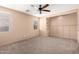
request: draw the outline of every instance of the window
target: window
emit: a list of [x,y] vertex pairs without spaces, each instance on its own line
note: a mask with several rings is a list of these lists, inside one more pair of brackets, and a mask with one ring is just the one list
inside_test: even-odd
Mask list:
[[10,31],[9,30],[9,14],[4,13],[0,13],[0,32]]
[[34,30],[38,29],[38,21],[36,20],[33,21],[33,26]]

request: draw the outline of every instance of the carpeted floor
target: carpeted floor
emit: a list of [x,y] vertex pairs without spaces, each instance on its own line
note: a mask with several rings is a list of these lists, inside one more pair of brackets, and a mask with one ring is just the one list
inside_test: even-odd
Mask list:
[[31,39],[25,40],[10,44],[0,47],[0,53],[3,54],[66,54],[79,53],[78,43],[74,40],[69,39],[65,39],[53,37],[35,37],[37,38],[33,38]]

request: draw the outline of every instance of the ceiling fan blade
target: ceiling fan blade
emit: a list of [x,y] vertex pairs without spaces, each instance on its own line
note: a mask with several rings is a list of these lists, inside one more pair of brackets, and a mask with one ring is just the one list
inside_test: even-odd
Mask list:
[[41,9],[40,11],[40,15],[42,13]]
[[41,10],[43,11],[50,12],[50,10]]
[[47,4],[43,6],[42,9],[43,9],[49,6],[49,4]]

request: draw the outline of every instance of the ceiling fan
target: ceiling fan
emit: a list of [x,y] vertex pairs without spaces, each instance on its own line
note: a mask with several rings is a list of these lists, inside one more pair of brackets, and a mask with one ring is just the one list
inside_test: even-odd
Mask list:
[[48,4],[44,5],[42,8],[42,4],[41,6],[40,4],[38,9],[41,15],[42,11],[49,12],[51,11],[44,8],[46,8],[50,5]]
[[38,11],[39,9],[39,13],[42,14],[42,11],[49,12],[51,11],[44,8],[46,8],[50,5],[48,4],[43,5],[45,6],[39,5],[39,7],[38,8],[33,5],[31,6],[37,9]]

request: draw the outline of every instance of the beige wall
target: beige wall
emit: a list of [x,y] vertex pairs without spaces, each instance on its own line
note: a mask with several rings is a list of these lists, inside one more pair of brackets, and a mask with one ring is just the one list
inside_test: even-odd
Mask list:
[[77,15],[77,38],[79,44],[79,10],[78,8]]
[[21,40],[26,39],[40,35],[39,34],[39,29],[35,30],[33,28],[33,24],[32,26],[33,22],[32,24],[33,20],[38,20],[39,22],[38,18],[32,16],[22,13],[9,9],[1,7],[0,8],[0,12],[9,13],[10,15],[9,23],[10,23],[9,29],[10,27],[9,32],[0,32],[0,45],[4,45],[5,44],[10,43]]
[[77,13],[74,13],[70,14],[61,16],[53,17],[48,19],[49,21],[49,36],[53,36],[65,38],[73,39],[77,39]]
[[47,25],[47,21],[46,17],[42,17],[41,19],[40,17],[40,36],[48,36]]

